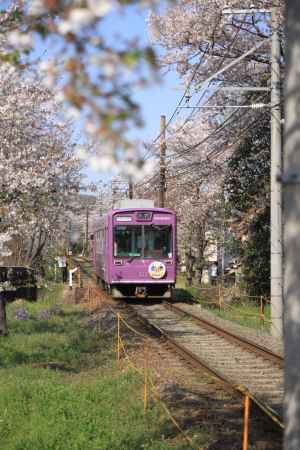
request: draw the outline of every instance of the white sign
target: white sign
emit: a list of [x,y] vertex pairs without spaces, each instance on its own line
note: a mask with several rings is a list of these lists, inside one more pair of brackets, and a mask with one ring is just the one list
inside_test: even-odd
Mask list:
[[165,264],[159,261],[154,261],[149,265],[148,270],[148,272],[151,278],[155,279],[159,279],[163,278],[166,273],[166,268]]
[[117,216],[116,219],[117,222],[128,222],[132,220],[132,218],[127,216]]

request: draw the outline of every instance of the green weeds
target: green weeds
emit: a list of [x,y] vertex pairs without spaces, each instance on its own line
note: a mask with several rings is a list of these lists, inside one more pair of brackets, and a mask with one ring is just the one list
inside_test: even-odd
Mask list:
[[217,288],[215,294],[212,289],[206,293],[194,286],[186,287],[184,282],[183,277],[179,277],[179,281],[175,293],[175,300],[179,301],[190,300],[191,298],[216,316],[235,322],[243,326],[256,329],[260,329],[264,331],[269,331],[270,327],[270,305],[265,305],[264,313],[265,321],[263,322],[260,317],[260,305],[252,299],[235,299],[232,303],[228,304],[224,303],[224,305],[221,309],[218,305],[218,301]]
[[[20,302],[9,305],[9,314],[10,336],[0,340],[0,425],[1,447],[6,450],[179,450],[191,448],[185,444],[156,405],[152,405],[145,416],[143,409],[143,380],[131,371],[120,371],[115,363],[114,344],[114,337],[105,336],[89,326],[89,313],[78,306],[61,304],[62,288],[55,284],[36,305]],[[197,438],[197,446],[203,440],[203,436]]]

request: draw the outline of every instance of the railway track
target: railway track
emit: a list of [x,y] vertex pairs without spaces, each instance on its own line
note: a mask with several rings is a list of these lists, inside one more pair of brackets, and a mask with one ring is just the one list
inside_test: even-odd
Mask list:
[[[132,302],[128,304],[143,321],[151,326],[157,333],[165,338],[175,351],[196,368],[200,367],[217,378],[226,386],[244,395],[248,393],[255,403],[282,428],[283,424],[282,417],[283,391],[283,358],[279,355],[266,348],[230,332],[204,319],[199,315],[192,314],[186,304],[184,309],[168,302],[160,303],[136,303]],[[89,262],[78,262],[82,267],[82,271],[85,280],[90,279]]]
[[267,349],[226,331],[199,317],[193,316],[174,305],[163,303],[145,304],[131,304],[132,309],[169,341],[171,345],[195,366],[199,366],[216,377],[229,387],[234,389],[244,395],[247,391],[257,405],[267,413],[276,423],[282,427],[283,380],[282,357],[271,352]]

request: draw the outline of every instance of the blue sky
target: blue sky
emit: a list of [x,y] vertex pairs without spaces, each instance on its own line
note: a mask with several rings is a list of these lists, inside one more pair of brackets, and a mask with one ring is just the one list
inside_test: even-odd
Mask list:
[[[175,72],[171,72],[164,75],[161,74],[160,81],[151,83],[148,87],[137,89],[135,95],[135,99],[141,107],[141,113],[145,124],[143,128],[133,128],[129,133],[130,138],[148,142],[152,140],[159,134],[160,120],[160,115],[165,114],[168,120],[178,103],[183,91],[180,87],[180,81]],[[142,45],[149,45],[150,43],[146,19],[150,10],[135,6],[129,6],[122,9],[122,13],[116,11],[109,14],[101,23],[101,30],[109,43],[113,43],[117,34],[123,39],[132,39],[137,38]],[[38,38],[37,44],[32,54],[33,59],[39,58],[46,59],[50,57],[52,52],[51,47],[55,42],[45,43],[42,39]],[[87,169],[83,172],[89,180],[94,182],[103,179],[106,181],[112,176],[97,172],[91,169]],[[81,128],[79,121],[74,134],[80,143],[86,141],[80,130]],[[162,49],[156,48],[155,50],[159,53]],[[162,0],[161,5],[165,2]]]
[[[136,97],[142,109],[146,123],[144,130],[136,130],[137,134],[148,140],[159,132],[159,116],[162,114],[169,116],[173,111],[183,92],[179,90],[180,82],[175,72],[173,72],[161,77],[161,83],[153,83],[151,87],[145,88],[136,92]],[[150,42],[146,20],[148,12],[147,10],[139,10],[135,7],[127,8],[127,13],[121,15],[117,13],[109,16],[104,23],[104,33],[109,41],[113,35],[113,30],[117,30],[121,34],[127,38],[132,38],[137,36],[142,44],[149,46]],[[156,48],[158,52],[161,50]]]
[[[152,140],[159,134],[160,120],[160,115],[164,114],[167,118],[171,116],[182,94],[180,87],[180,81],[174,71],[161,77],[160,82],[136,91],[135,97],[141,108],[141,112],[144,119],[145,125],[142,129],[138,128],[130,130],[130,137],[134,139],[137,138],[148,142]],[[113,41],[115,33],[119,33],[122,37],[131,38],[138,37],[142,44],[146,45],[150,44],[146,20],[149,11],[134,7],[128,7],[125,14],[114,13],[109,15],[103,23],[103,28],[105,36],[109,41]],[[102,176],[91,170],[87,170],[86,173],[89,178],[94,181]],[[159,48],[155,49],[159,52]]]

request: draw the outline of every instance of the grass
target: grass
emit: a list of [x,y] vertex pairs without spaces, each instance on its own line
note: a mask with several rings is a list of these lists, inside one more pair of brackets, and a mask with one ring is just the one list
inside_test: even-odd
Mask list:
[[270,331],[270,305],[265,305],[265,310],[264,312],[266,321],[263,325],[260,319],[260,306],[252,300],[248,299],[237,299],[229,305],[225,305],[221,310],[217,304],[218,300],[217,298],[211,298],[211,295],[206,294],[198,288],[194,286],[186,287],[183,276],[179,276],[177,285],[176,286],[175,298],[178,302],[187,298],[192,299],[198,303],[204,308],[207,309],[216,316],[226,319],[239,324],[243,326],[255,329],[260,329],[264,331]]
[[269,331],[270,327],[270,306],[268,305],[265,306],[265,318],[266,320],[263,325],[260,319],[259,314],[260,311],[259,306],[248,300],[242,303],[235,303],[230,306],[230,308],[221,309],[216,309],[214,313],[218,316],[227,320],[233,321],[243,326],[255,329],[261,329],[265,331]]
[[[105,336],[87,326],[89,318],[88,313],[76,305],[64,305],[59,303],[62,293],[62,287],[57,285],[36,304],[22,302],[9,305],[9,319],[10,335],[0,340],[0,424],[1,448],[7,450],[177,450],[190,449],[176,434],[173,428],[155,404],[145,415],[143,409],[143,380],[130,370],[119,370],[115,363],[114,342],[111,337]],[[25,308],[28,316],[25,320],[16,320],[15,315]],[[204,438],[200,436],[196,440],[198,445]]]

